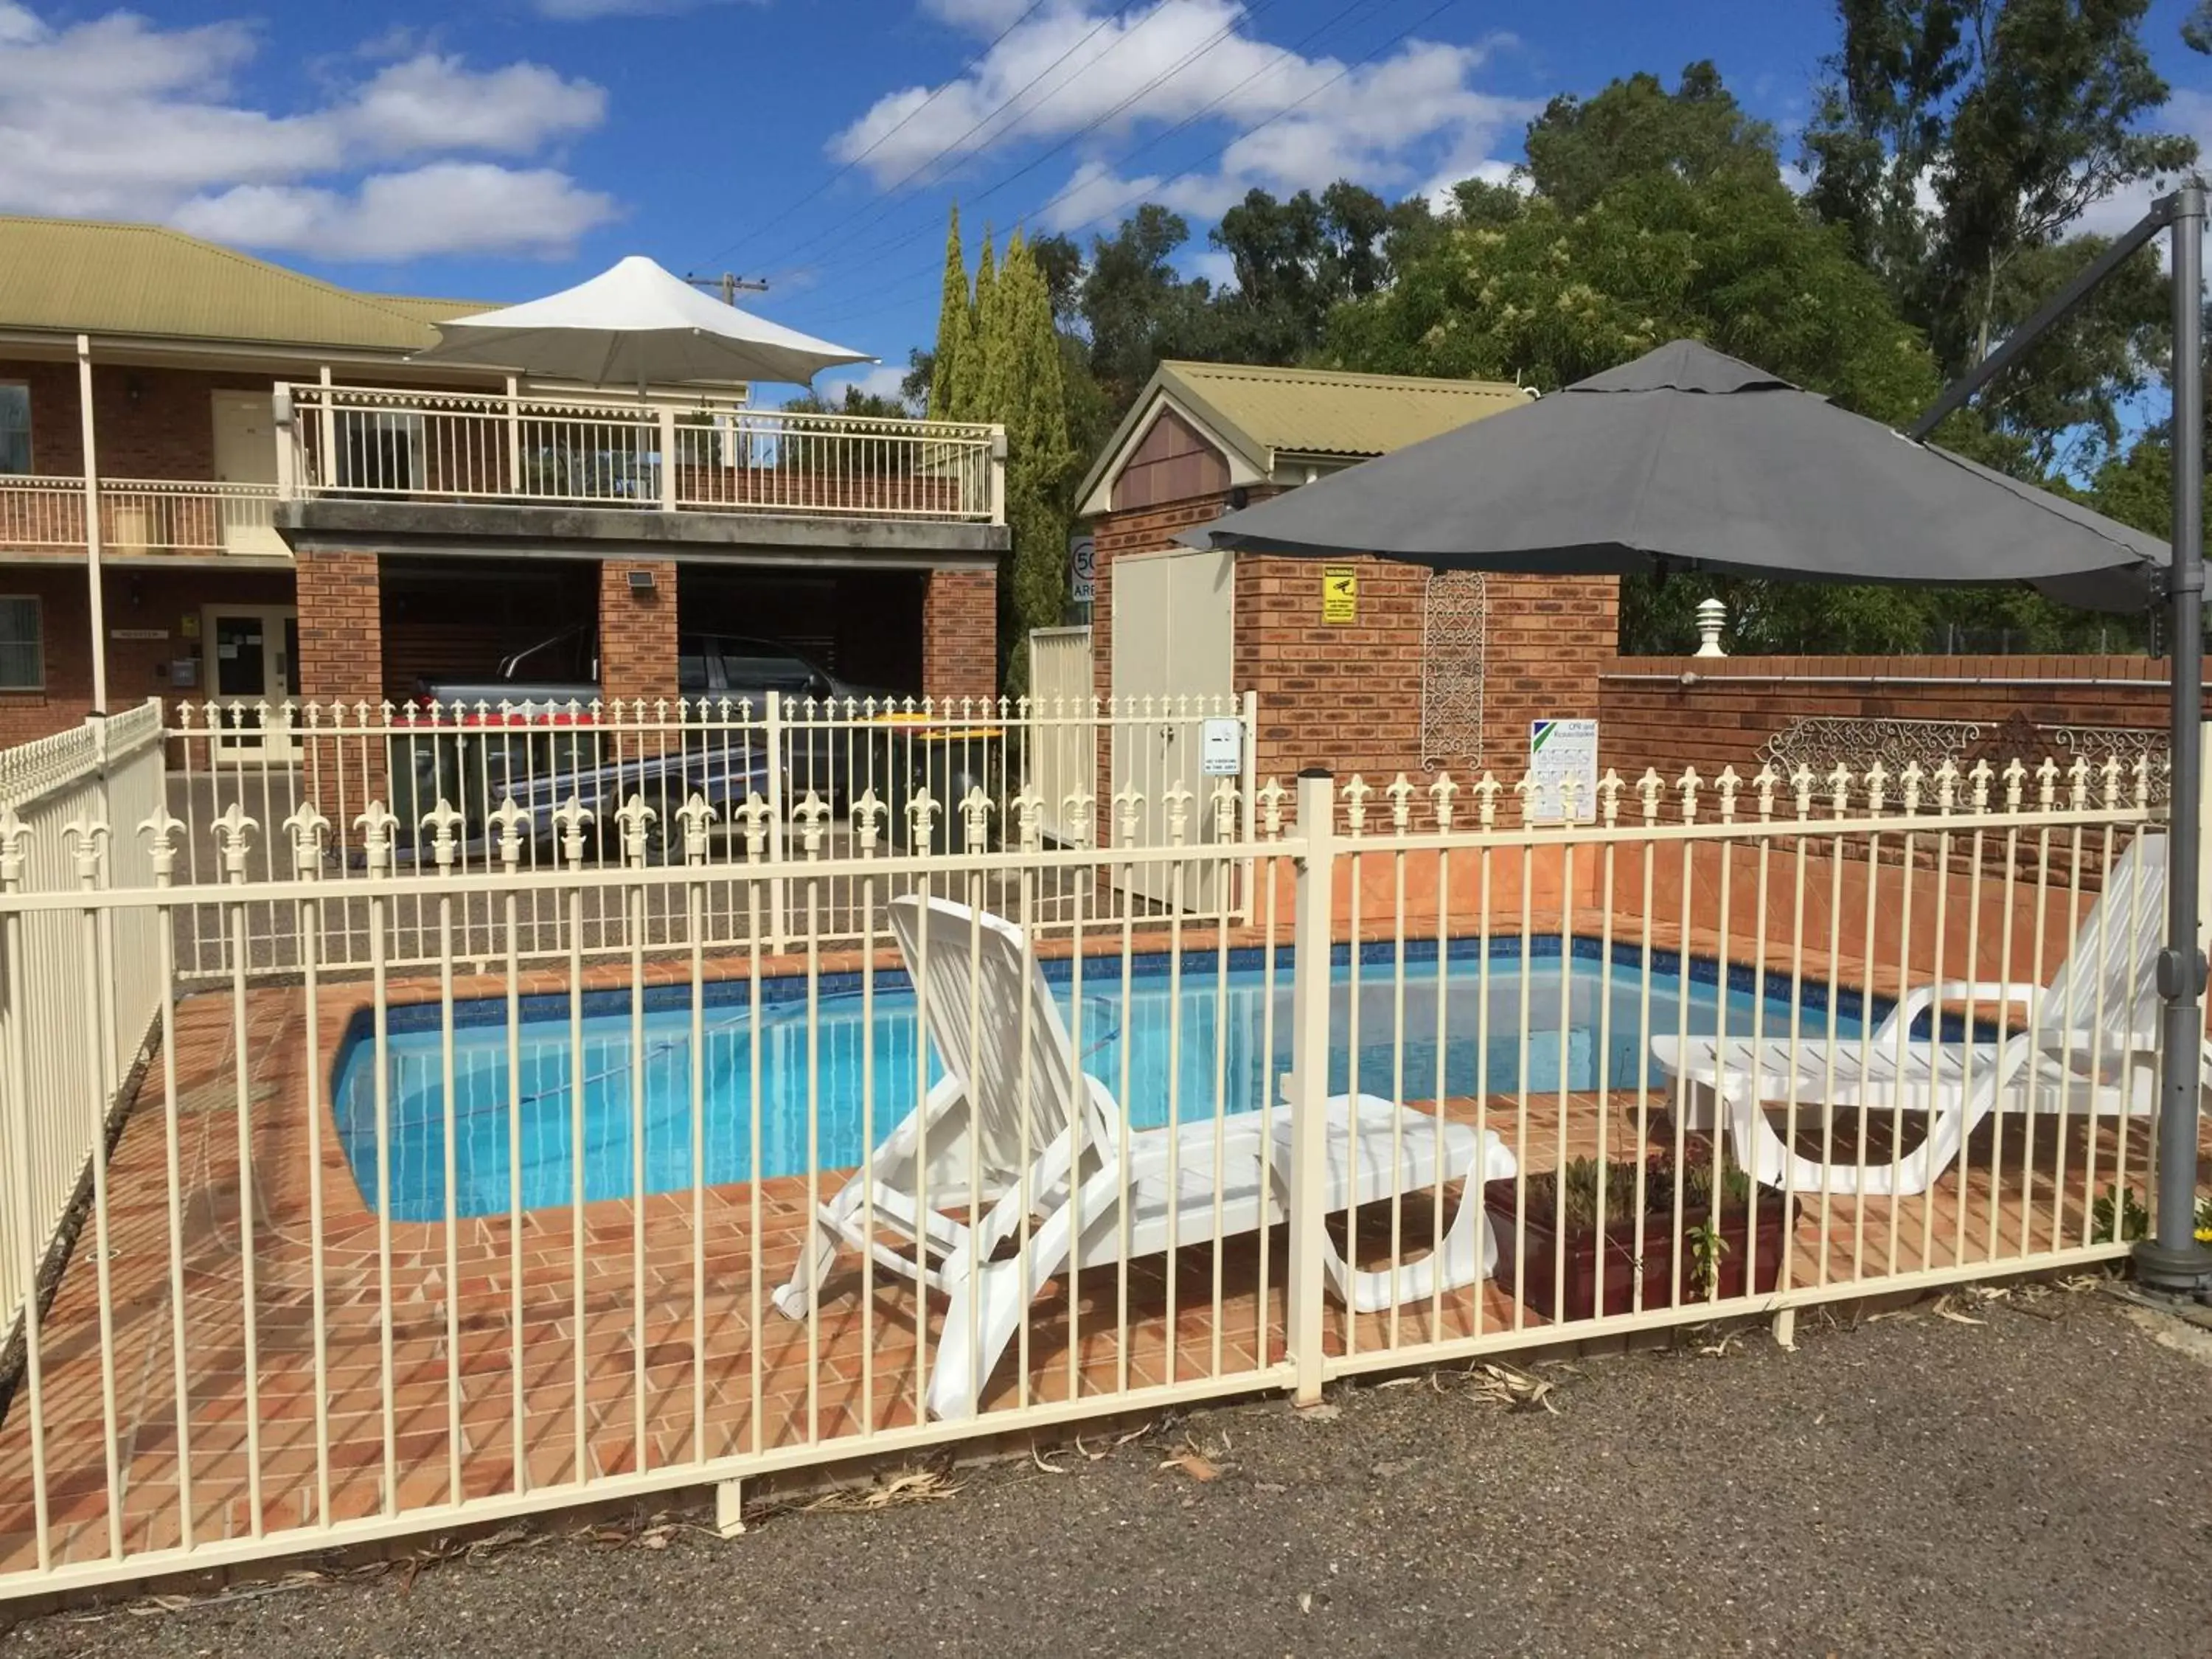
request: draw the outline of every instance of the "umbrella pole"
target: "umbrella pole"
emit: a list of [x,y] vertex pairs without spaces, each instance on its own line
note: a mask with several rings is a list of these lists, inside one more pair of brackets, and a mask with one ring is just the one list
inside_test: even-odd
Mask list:
[[2167,945],[2158,962],[2157,986],[2163,1006],[2154,1237],[2139,1243],[2134,1254],[2137,1276],[2146,1285],[2181,1293],[2198,1290],[2212,1277],[2212,1253],[2195,1239],[2200,1090],[2205,1031],[2201,1005],[2207,969],[2197,943],[2203,762],[2201,751],[2203,569],[2202,524],[2203,376],[2202,299],[2205,187],[2194,182],[2178,190],[2172,203],[2172,284],[2174,337],[2171,441],[2173,496],[2172,563],[2169,577],[2171,696],[2171,787]]

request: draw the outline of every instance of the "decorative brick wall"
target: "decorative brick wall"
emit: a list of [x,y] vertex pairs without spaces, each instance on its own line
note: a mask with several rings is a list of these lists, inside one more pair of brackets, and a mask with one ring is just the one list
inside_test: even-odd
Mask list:
[[[610,700],[675,700],[678,696],[678,568],[670,561],[610,559],[601,562],[599,611],[601,696]],[[654,585],[649,589],[633,589],[629,577],[639,570],[651,574]]]
[[996,574],[993,570],[933,570],[927,578],[922,607],[923,691],[936,700],[994,696],[996,692],[997,655],[996,644],[997,610]]
[[1812,717],[1970,721],[1994,726],[2021,719],[2034,725],[2162,728],[2167,724],[2167,661],[2143,657],[1744,657],[1722,659],[1618,657],[1600,665],[1601,763],[1632,777],[1651,766],[1670,778],[1692,764],[1707,778],[1729,765],[1746,775],[1758,769],[1761,744],[1795,721]]

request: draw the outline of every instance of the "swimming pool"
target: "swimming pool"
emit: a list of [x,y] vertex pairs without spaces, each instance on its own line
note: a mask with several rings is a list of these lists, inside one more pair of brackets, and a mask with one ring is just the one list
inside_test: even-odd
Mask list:
[[[1440,979],[1435,943],[1406,946],[1402,1061],[1395,1037],[1397,977],[1391,945],[1364,945],[1357,975],[1346,946],[1333,962],[1331,1087],[1426,1099],[1436,1094],[1441,982],[1443,1085],[1450,1095],[1633,1086],[1645,1059],[1643,952],[1577,938],[1565,954],[1556,936],[1533,939],[1525,961],[1517,939],[1454,942]],[[1291,955],[1275,954],[1273,1028],[1264,953],[1231,951],[1224,975],[1213,951],[1186,953],[1176,977],[1166,953],[1135,958],[1125,998],[1118,957],[1084,962],[1079,1039],[1085,1068],[1109,1083],[1138,1127],[1193,1117],[1255,1109],[1291,1059]],[[811,1054],[803,980],[764,981],[759,1023],[760,1169],[768,1176],[805,1173],[809,1163],[809,1079],[814,1077],[813,1130],[822,1170],[857,1166],[868,1134],[879,1142],[917,1103],[917,1065],[939,1069],[918,1053],[916,1006],[903,974],[878,973],[869,1018],[858,974],[823,976]],[[572,1131],[570,1012],[566,994],[523,999],[520,1048],[521,1201],[526,1209],[569,1204],[579,1155],[587,1201],[626,1196],[632,1188],[630,994],[625,989],[585,997],[582,1146]],[[386,1048],[392,1217],[410,1221],[443,1219],[445,1117],[438,1007],[432,1005],[392,1009]],[[1723,994],[1715,963],[1654,951],[1650,976],[1652,1030],[1704,1033],[1753,1030],[1860,1034],[1858,995],[1808,986],[1800,999],[1737,968]],[[503,999],[455,1006],[455,1213],[505,1213],[510,1204],[509,1086]],[[708,983],[704,1001],[703,1175],[710,1185],[752,1176],[755,1024],[746,981]],[[662,1193],[691,1186],[691,1018],[688,984],[647,991],[643,1042],[645,1190]],[[377,1204],[375,1080],[371,1025],[364,1011],[349,1026],[335,1066],[333,1114],[356,1182],[372,1210]],[[1045,969],[1073,1031],[1073,963],[1059,960]],[[1170,1043],[1170,1011],[1180,1000],[1180,1044]],[[1525,1066],[1518,1011],[1530,1008]]]

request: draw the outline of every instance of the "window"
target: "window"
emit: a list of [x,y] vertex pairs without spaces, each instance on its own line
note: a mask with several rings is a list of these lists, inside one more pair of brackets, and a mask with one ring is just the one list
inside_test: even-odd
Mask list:
[[27,475],[32,471],[31,414],[28,388],[26,383],[0,381],[0,475]]
[[38,690],[43,686],[42,617],[40,600],[33,597],[0,597],[0,690]]

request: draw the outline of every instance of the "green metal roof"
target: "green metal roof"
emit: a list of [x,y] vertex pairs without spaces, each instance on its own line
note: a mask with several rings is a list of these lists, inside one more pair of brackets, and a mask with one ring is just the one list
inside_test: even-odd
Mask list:
[[0,329],[52,330],[58,332],[407,353],[436,343],[433,320],[486,308],[475,303],[360,294],[166,228],[147,224],[0,216]]
[[1158,380],[1213,413],[1255,447],[1279,453],[1379,456],[1527,401],[1529,394],[1518,386],[1499,383],[1172,361],[1161,364]]
[[1263,474],[1285,456],[1373,457],[1412,445],[1530,400],[1533,392],[1514,384],[1170,360],[1162,363],[1091,468],[1078,493],[1079,502],[1089,497],[1165,396],[1197,418],[1217,441],[1236,451]]

